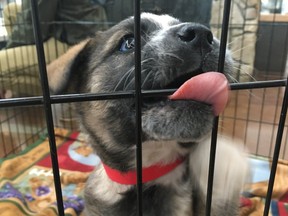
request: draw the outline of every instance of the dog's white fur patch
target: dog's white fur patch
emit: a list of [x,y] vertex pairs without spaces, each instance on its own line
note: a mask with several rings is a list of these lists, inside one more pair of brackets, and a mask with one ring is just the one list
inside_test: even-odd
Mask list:
[[167,28],[173,23],[175,23],[175,21],[179,21],[179,20],[175,18],[168,15],[157,15],[149,13],[142,13],[141,15],[141,19],[148,19],[160,26],[162,29]]
[[[217,141],[216,154],[214,173],[213,192],[213,202],[219,202],[228,201],[236,198],[232,196],[238,195],[240,193],[241,189],[245,182],[246,174],[248,170],[248,163],[247,159],[244,154],[240,154],[242,153],[244,148],[242,144],[234,140],[233,141],[223,137],[219,137]],[[199,184],[200,188],[205,198],[207,189],[208,181],[209,164],[211,140],[207,138],[207,140],[200,144],[191,152],[190,157],[190,167],[195,179]]]
[[160,162],[163,164],[167,164],[172,162],[174,161],[180,157],[188,153],[189,152],[185,149],[179,148],[179,143],[178,145],[176,141],[150,141],[146,142],[142,142],[142,161],[143,167],[148,167],[152,165],[156,164]]
[[[175,18],[168,15],[164,15],[158,16],[153,14],[145,13],[141,15],[141,18],[145,18],[150,20],[154,23],[158,25],[160,27],[158,31],[155,32],[151,38],[150,43],[154,45],[152,46],[157,46],[157,42],[158,43],[164,39],[167,33],[167,32],[171,27],[171,26],[175,27],[175,23],[178,22],[179,22],[179,20]],[[182,25],[181,23],[180,25]]]
[[90,174],[94,176],[91,176],[94,182],[93,187],[93,192],[95,195],[95,197],[99,197],[102,201],[104,201],[108,204],[113,204],[120,200],[122,198],[122,194],[129,190],[132,187],[129,185],[125,185],[119,184],[111,180],[107,175],[102,164],[97,167],[96,171]]

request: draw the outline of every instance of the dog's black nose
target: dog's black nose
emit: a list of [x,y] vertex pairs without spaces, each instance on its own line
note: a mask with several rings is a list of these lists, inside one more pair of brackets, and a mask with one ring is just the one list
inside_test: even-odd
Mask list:
[[199,46],[207,45],[211,45],[213,42],[213,35],[211,31],[206,27],[202,25],[196,24],[187,24],[183,26],[178,30],[177,34],[181,41],[188,42],[186,43],[191,43],[195,45],[201,45]]

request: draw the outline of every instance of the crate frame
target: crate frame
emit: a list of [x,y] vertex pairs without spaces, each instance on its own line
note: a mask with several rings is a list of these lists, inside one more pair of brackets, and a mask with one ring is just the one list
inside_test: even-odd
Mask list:
[[[135,91],[129,91],[112,93],[92,94],[94,93],[57,95],[50,95],[47,76],[46,65],[38,13],[37,0],[31,0],[33,24],[39,65],[43,96],[16,98],[6,99],[0,100],[0,107],[7,107],[43,105],[45,110],[46,122],[47,126],[54,179],[58,210],[58,214],[64,216],[64,210],[58,161],[55,139],[54,128],[51,104],[66,103],[96,100],[105,100],[125,98],[134,98],[136,106],[136,130],[135,130],[137,141],[136,149],[137,167],[137,213],[139,216],[143,215],[142,208],[142,161],[141,120],[141,102],[142,98],[146,97],[165,96],[169,95],[175,91],[175,89],[163,90],[141,90],[141,75],[140,77],[141,66],[140,21],[140,0],[134,0],[134,19],[135,27],[134,31],[135,41]],[[287,79],[267,81],[261,81],[230,84],[231,90],[243,90],[261,88],[285,87],[284,97],[282,103],[281,114],[279,119],[278,128],[273,156],[264,211],[263,215],[268,216],[278,162],[285,124],[288,105],[288,94]],[[211,211],[213,180],[215,158],[215,154],[217,146],[218,122],[218,116],[214,120],[214,124],[212,132],[211,147],[209,167],[206,207],[206,215],[209,216]],[[225,0],[224,6],[222,26],[218,72],[223,71],[226,47],[230,12],[231,0]]]

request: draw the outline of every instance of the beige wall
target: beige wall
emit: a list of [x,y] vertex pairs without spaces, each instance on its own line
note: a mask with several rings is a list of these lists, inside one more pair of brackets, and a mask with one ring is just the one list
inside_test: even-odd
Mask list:
[[[257,37],[258,22],[259,12],[260,0],[232,0],[231,7],[229,34],[228,44],[229,42],[229,48],[235,61],[235,72],[234,77],[239,81],[248,81],[253,73],[254,62],[255,52],[255,48]],[[211,28],[214,34],[219,38],[221,33],[221,28],[224,0],[213,0],[211,20]]]

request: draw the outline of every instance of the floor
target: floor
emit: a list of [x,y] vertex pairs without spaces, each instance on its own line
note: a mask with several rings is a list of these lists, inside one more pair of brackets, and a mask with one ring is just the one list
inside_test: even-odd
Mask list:
[[[251,153],[259,155],[272,156],[273,152],[273,148],[276,137],[281,106],[283,95],[283,88],[271,88],[267,89],[260,89],[250,90],[232,91],[229,105],[221,117],[219,125],[219,131],[224,134],[233,138],[243,140]],[[45,118],[42,107],[22,107],[18,108],[0,109],[0,158],[23,149],[29,144],[34,143],[45,130]],[[58,117],[54,115],[54,121],[58,125],[65,127],[69,127],[73,122],[73,128],[76,128],[75,119],[66,115],[71,112],[71,106],[62,107],[59,105],[53,109],[57,109],[53,113],[58,113]],[[288,160],[288,147],[287,124],[286,122],[284,133],[280,157]],[[274,77],[270,74],[268,79],[279,79],[278,74]],[[258,76],[257,80],[267,79],[267,77]],[[59,113],[65,113],[66,117],[59,115]]]

